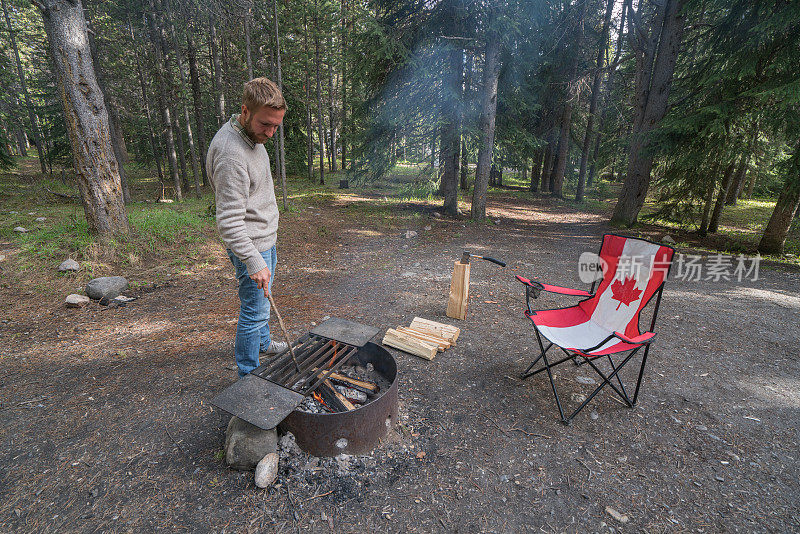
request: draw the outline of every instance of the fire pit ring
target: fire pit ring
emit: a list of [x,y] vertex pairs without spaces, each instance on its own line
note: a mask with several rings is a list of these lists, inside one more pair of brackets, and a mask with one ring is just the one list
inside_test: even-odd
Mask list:
[[377,372],[390,382],[390,387],[368,403],[351,411],[332,413],[312,413],[296,409],[289,414],[281,424],[281,428],[294,434],[297,444],[306,452],[314,456],[331,457],[341,454],[359,455],[368,453],[378,445],[392,427],[397,423],[398,411],[397,365],[395,359],[386,349],[369,341],[352,357],[365,366],[370,362]]

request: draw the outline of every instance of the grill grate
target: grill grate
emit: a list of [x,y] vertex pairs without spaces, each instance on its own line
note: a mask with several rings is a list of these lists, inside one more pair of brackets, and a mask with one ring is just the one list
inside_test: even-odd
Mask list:
[[300,338],[294,348],[299,370],[295,366],[288,348],[254,370],[252,374],[306,396],[311,394],[331,373],[335,372],[345,364],[358,351],[358,347],[333,340],[309,332]]

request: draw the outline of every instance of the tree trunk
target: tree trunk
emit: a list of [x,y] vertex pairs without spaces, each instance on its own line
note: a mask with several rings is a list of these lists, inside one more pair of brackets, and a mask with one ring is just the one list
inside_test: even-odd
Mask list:
[[251,26],[252,8],[248,5],[244,19],[245,33],[246,56],[246,60],[248,75],[248,80],[252,80],[254,78],[253,73],[253,66],[251,48]]
[[97,84],[93,68],[82,4],[79,0],[49,0],[36,3],[42,14],[45,30],[48,37],[51,56],[58,83],[74,160],[77,182],[90,231],[105,237],[128,235],[129,225],[122,195],[121,184],[116,162],[111,145],[108,118],[101,90]]
[[616,70],[616,66],[619,62],[624,41],[626,15],[628,6],[628,2],[623,2],[616,45],[615,56],[611,62],[612,68],[610,68],[608,74],[603,92],[603,107],[598,124],[594,147],[586,183],[588,187],[592,185],[595,175],[596,165],[599,153],[602,128],[604,123],[608,108],[605,102],[612,90],[614,77]]
[[734,174],[731,186],[728,191],[725,202],[725,205],[730,205],[734,206],[737,205],[737,200],[742,188],[749,158],[747,154],[742,154],[739,165]]
[[712,207],[713,204],[714,192],[716,188],[716,176],[712,176],[711,182],[708,187],[707,193],[704,205],[704,209],[700,226],[698,232],[699,235],[705,237],[708,232],[709,220]]
[[584,197],[585,182],[588,158],[593,132],[593,126],[600,89],[604,61],[604,56],[606,51],[611,17],[615,0],[608,0],[601,33],[601,38],[596,60],[596,70],[593,77],[590,100],[589,113],[582,147],[580,168],[576,193],[576,201],[581,202]]
[[216,108],[218,123],[218,127],[221,127],[227,119],[225,108],[225,92],[223,86],[222,73],[220,65],[217,31],[216,30],[216,20],[213,16],[209,18],[210,34],[210,45],[214,77],[213,75]]
[[[666,113],[670,90],[684,27],[683,0],[665,0],[658,10],[658,18],[650,37],[651,41],[644,49],[644,53],[637,53],[636,102],[627,174],[611,219],[614,223],[632,225],[637,221],[639,213],[645,201],[649,187],[653,162],[653,156],[650,150],[650,136]],[[629,5],[629,19],[633,19],[634,15]]]
[[460,118],[461,112],[459,102],[461,94],[460,84],[463,70],[463,50],[454,47],[447,53],[442,80],[444,113],[442,130],[441,147],[443,171],[441,179],[441,190],[444,197],[443,207],[446,214],[453,216],[458,216],[458,196],[459,178],[458,174],[459,158],[459,148],[461,135],[460,128]]
[[[165,179],[161,164],[158,147],[155,134],[153,130],[153,123],[142,65],[139,57],[138,46],[133,45],[133,49],[135,62],[140,86],[142,94],[142,100],[147,120],[150,144],[152,152],[157,168],[159,182],[163,184]],[[128,12],[128,27],[132,43],[137,43],[130,17]]]
[[500,64],[499,60],[501,43],[499,34],[490,30],[487,40],[485,55],[483,94],[482,100],[480,124],[481,136],[473,195],[471,213],[473,219],[483,220],[486,216],[486,195],[493,152],[496,115],[498,79],[500,70]]
[[763,254],[782,254],[784,249],[785,241],[792,223],[793,216],[800,208],[800,143],[798,143],[791,161],[784,187],[777,201],[776,205],[758,246],[758,251]]
[[735,164],[733,161],[726,167],[720,187],[708,227],[708,233],[715,233],[718,231],[719,223],[727,195],[731,185]]
[[171,109],[171,116],[173,120],[173,130],[177,147],[176,150],[177,153],[181,180],[181,191],[188,191],[190,186],[189,184],[187,167],[186,163],[185,154],[186,154],[182,131],[179,120],[179,115],[174,105]]
[[341,83],[342,87],[341,108],[341,130],[340,141],[342,156],[342,169],[346,171],[347,167],[346,163],[347,151],[347,79],[347,54],[348,48],[347,35],[348,31],[347,16],[347,4],[346,0],[341,0],[342,27],[341,38]]
[[171,113],[169,107],[169,101],[166,88],[165,71],[162,43],[159,29],[156,24],[154,15],[156,11],[153,0],[150,0],[150,8],[154,13],[147,18],[154,49],[154,56],[156,72],[156,81],[159,97],[159,105],[161,109],[163,139],[167,154],[176,200],[182,201],[182,194],[180,177],[178,173],[178,167]]
[[328,33],[328,42],[331,58],[328,63],[329,102],[330,144],[330,155],[329,159],[331,172],[337,172],[337,128],[334,101],[334,82],[332,60],[334,54],[333,47],[332,33]]
[[186,127],[186,131],[187,141],[189,145],[190,160],[194,181],[194,185],[195,193],[198,198],[202,197],[200,187],[200,173],[198,170],[198,154],[195,146],[188,106],[184,97],[183,91],[187,84],[178,35],[171,15],[170,13],[169,23],[172,36],[177,68],[179,85],[177,97],[183,110],[184,119]]
[[42,140],[37,118],[28,90],[15,37],[15,30],[13,29],[6,5],[6,0],[2,0],[2,7],[11,43],[15,58],[17,73],[23,95],[26,105],[38,154],[41,169],[43,174],[47,174],[46,164],[42,146]]
[[199,162],[201,170],[202,185],[208,185],[207,173],[205,163],[207,148],[207,144],[202,111],[203,107],[197,64],[197,53],[191,35],[191,28],[187,28],[186,36],[187,40],[187,60],[188,58],[194,112],[199,146]]
[[316,76],[317,108],[318,118],[319,153],[320,167],[320,184],[324,185],[324,159],[325,155],[324,144],[325,137],[324,128],[324,117],[321,90],[321,58],[319,36],[320,32],[319,23],[319,1],[315,0],[315,38]]
[[[286,173],[283,123],[281,123],[278,129],[279,161],[280,159],[279,171],[282,187],[283,205],[285,211],[287,207],[287,196]],[[278,5],[277,0],[273,0],[273,5],[275,32],[276,71],[277,75],[277,85],[282,91],[282,76],[281,55],[279,35]]]
[[537,192],[539,188],[540,178],[542,170],[542,166],[544,153],[544,149],[540,147],[534,151],[533,162],[530,179],[530,190],[533,192]]
[[303,3],[303,26],[304,30],[303,35],[304,49],[305,53],[304,58],[304,72],[305,78],[304,82],[305,96],[306,122],[307,144],[307,174],[309,181],[313,180],[313,131],[311,105],[311,82],[310,78],[311,62],[311,57],[309,43],[309,30],[307,12],[307,4]]
[[465,113],[464,111],[469,100],[469,95],[472,79],[473,61],[473,57],[472,53],[468,51],[466,55],[464,71],[463,90],[461,100],[461,112],[460,117],[461,129],[461,145],[460,150],[461,154],[460,167],[460,188],[465,191],[468,189],[468,171],[467,134],[464,127]]
[[549,141],[545,150],[543,165],[541,173],[540,189],[540,193],[544,194],[550,192],[550,179],[553,163],[553,155],[555,152],[554,130],[549,133]]
[[555,158],[556,158],[552,174],[550,192],[552,196],[559,198],[563,198],[563,185],[569,150],[569,137],[571,125],[572,105],[571,97],[567,95],[567,100],[565,101],[561,119],[560,135],[558,145],[558,149]]

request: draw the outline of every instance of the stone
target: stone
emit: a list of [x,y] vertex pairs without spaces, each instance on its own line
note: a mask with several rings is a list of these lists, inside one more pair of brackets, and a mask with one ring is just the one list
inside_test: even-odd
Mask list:
[[255,485],[260,488],[267,488],[274,482],[278,474],[278,468],[279,458],[277,453],[271,452],[263,457],[258,463],[255,470]]
[[71,294],[66,297],[65,303],[67,307],[72,308],[81,308],[86,306],[90,301],[89,297],[84,295],[76,294]]
[[667,234],[666,236],[665,234],[661,241],[665,244],[675,244],[676,242],[671,236]]
[[20,233],[28,233],[26,232],[30,231],[25,228],[20,226],[14,228],[14,231]]
[[605,511],[613,518],[617,521],[623,523],[628,523],[630,517],[626,515],[619,512],[610,506],[606,506]]
[[58,272],[70,272],[79,271],[80,267],[79,263],[73,259],[69,258],[61,263],[58,267]]
[[404,235],[406,239],[410,239],[415,237],[418,235],[416,231],[411,230],[407,230]]
[[584,376],[576,376],[576,381],[581,384],[590,385],[595,384],[596,382],[593,378]]
[[123,291],[128,288],[128,282],[124,277],[118,276],[112,276],[110,277],[101,277],[91,280],[86,287],[86,292],[89,297],[96,300],[105,298],[112,299],[116,297]]
[[38,217],[34,220],[37,222],[45,222],[47,220],[46,217]]
[[279,447],[281,451],[290,455],[299,455],[302,451],[296,443],[295,436],[291,433],[287,433],[280,437],[279,443]]
[[235,416],[230,419],[226,432],[225,447],[225,458],[226,464],[235,469],[242,470],[250,470],[255,468],[264,457],[277,451],[277,433],[275,429],[263,430]]
[[499,225],[501,222],[501,220],[500,219],[497,219],[493,220],[493,222],[495,225]]
[[428,225],[423,228],[427,231],[428,231],[432,230],[432,226],[430,225]]

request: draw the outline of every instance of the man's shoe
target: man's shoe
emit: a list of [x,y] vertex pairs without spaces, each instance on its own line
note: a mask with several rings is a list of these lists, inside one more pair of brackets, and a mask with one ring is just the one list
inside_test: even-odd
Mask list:
[[276,341],[272,339],[269,345],[265,350],[261,351],[266,354],[277,354],[282,352],[288,349],[288,343]]

